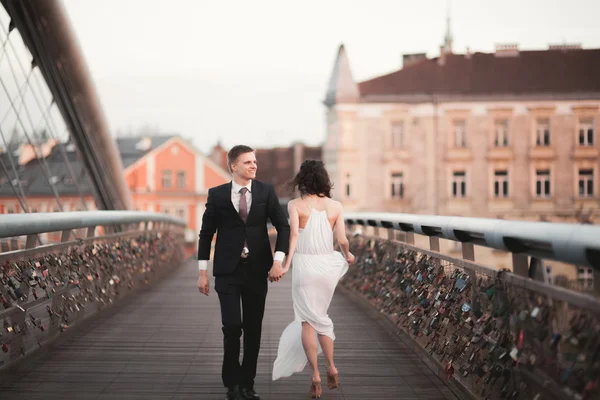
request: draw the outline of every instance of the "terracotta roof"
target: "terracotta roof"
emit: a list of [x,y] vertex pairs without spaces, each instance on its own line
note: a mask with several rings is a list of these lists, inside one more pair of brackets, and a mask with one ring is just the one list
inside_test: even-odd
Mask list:
[[438,65],[438,58],[424,60],[410,65],[398,71],[360,83],[359,87],[361,97],[386,95],[437,94],[477,95],[496,94],[532,94],[600,92],[600,49],[521,51],[515,56],[501,56],[485,53],[476,53],[469,56],[454,54],[446,55],[445,65]]

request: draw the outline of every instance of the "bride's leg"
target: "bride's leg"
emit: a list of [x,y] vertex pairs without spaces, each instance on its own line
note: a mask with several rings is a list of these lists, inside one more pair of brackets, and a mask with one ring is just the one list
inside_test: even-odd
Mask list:
[[332,371],[333,373],[337,373],[334,363],[334,342],[329,336],[325,335],[317,335],[326,360],[326,364],[328,369]]
[[326,372],[327,376],[327,383],[329,388],[333,389],[338,387],[338,371],[334,363],[334,342],[329,336],[325,335],[319,335],[318,338],[326,360],[327,370]]
[[302,325],[302,343],[311,369],[313,373],[313,380],[320,380],[320,374],[318,368],[318,362],[317,358],[318,354],[318,346],[317,337],[316,333],[314,329],[309,323],[303,322]]

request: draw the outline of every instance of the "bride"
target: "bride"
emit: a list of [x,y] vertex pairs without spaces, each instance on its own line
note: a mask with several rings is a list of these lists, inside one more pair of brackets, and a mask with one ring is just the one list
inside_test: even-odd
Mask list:
[[[327,312],[338,281],[348,271],[348,265],[354,262],[354,257],[349,251],[349,242],[346,236],[342,204],[331,199],[332,184],[322,161],[306,160],[301,166],[300,170],[292,182],[293,188],[299,190],[301,197],[290,201],[288,205],[291,231],[289,253],[283,269],[284,275],[293,263],[292,276],[292,294],[294,314],[294,320],[286,327],[281,336],[271,379],[276,380],[302,371],[308,362],[312,371],[312,379],[310,394],[312,398],[319,398],[322,394],[320,373],[318,369],[317,356],[322,351],[326,359],[327,386],[331,389],[338,388],[338,372],[334,363],[334,343],[335,338],[333,323]],[[334,235],[344,255],[334,249]],[[275,275],[270,280],[280,280]]]

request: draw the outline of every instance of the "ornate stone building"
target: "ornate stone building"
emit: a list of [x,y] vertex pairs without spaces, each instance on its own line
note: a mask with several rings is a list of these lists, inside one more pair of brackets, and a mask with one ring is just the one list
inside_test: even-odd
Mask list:
[[[354,81],[345,47],[340,46],[324,102],[327,108],[327,135],[322,154],[337,188],[335,196],[344,202],[347,209],[500,218],[600,222],[600,137],[600,49],[583,49],[577,45],[550,46],[547,50],[523,51],[516,45],[497,46],[495,53],[477,53],[455,54],[448,34],[437,58],[427,58],[424,54],[404,55],[404,66],[398,71],[363,82]],[[509,268],[510,262],[500,261],[495,265]]]

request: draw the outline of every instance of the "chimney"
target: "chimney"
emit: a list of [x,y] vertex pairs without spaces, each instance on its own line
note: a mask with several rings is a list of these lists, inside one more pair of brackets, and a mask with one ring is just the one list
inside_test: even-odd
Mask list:
[[404,54],[402,57],[402,67],[404,68],[411,65],[415,64],[423,60],[427,60],[426,53],[414,53],[412,54]]
[[210,159],[225,170],[228,171],[227,152],[223,147],[220,140],[219,140],[213,148],[209,156]]
[[472,57],[472,53],[470,47],[467,47],[465,55],[466,60],[467,59],[471,59]]
[[510,43],[506,44],[497,44],[495,47],[495,56],[500,58],[501,57],[517,57],[519,54],[519,49],[518,44]]
[[145,137],[137,143],[136,144],[135,146],[137,150],[148,151],[152,146],[152,139],[149,137]]
[[440,55],[438,59],[438,65],[442,66],[445,65],[446,61],[446,57],[445,46],[441,45],[440,48]]

